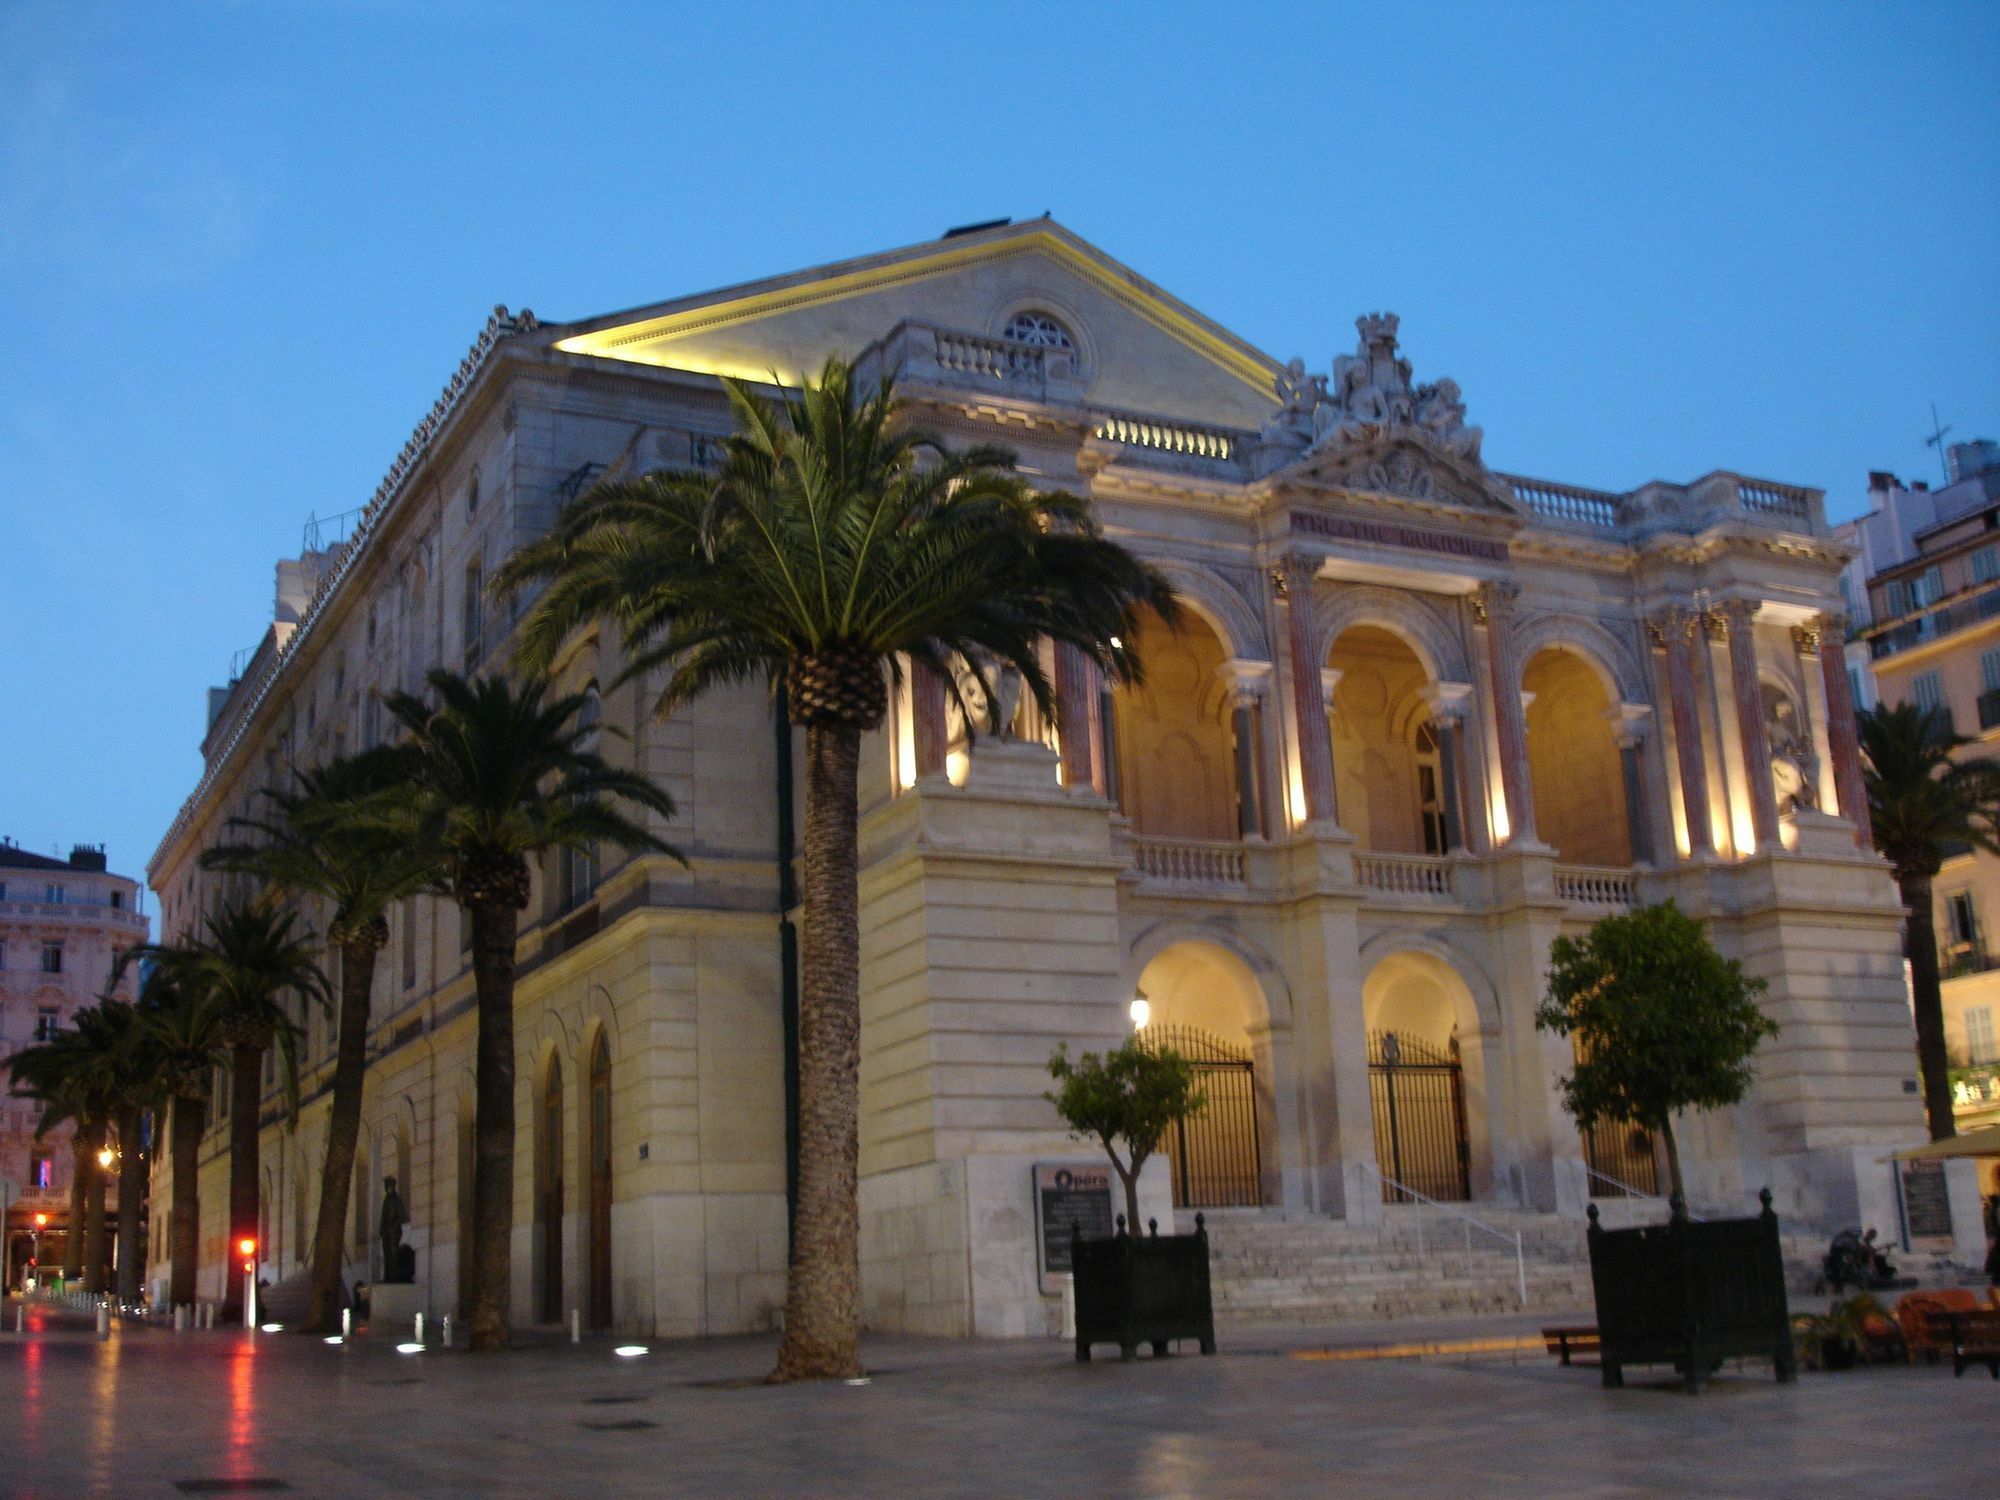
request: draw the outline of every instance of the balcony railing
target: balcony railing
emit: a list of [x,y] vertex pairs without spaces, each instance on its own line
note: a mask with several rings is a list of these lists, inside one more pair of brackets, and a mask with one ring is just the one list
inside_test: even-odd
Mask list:
[[2000,966],[2000,960],[1986,950],[1982,941],[1941,944],[1940,959],[1940,972],[1943,979],[1953,979],[1986,972]]
[[1628,869],[1579,866],[1557,866],[1556,882],[1558,897],[1573,905],[1609,909],[1628,909],[1638,904],[1637,882],[1634,873]]
[[1872,660],[1879,660],[1941,638],[1974,624],[2000,616],[2000,583],[1989,582],[1924,608],[1920,611],[1867,633]]
[[1505,476],[1517,500],[1538,516],[1551,520],[1602,529],[1611,529],[1619,523],[1619,496],[1548,481],[1517,476]]
[[1141,414],[1100,409],[1092,413],[1096,419],[1092,434],[1097,438],[1127,446],[1224,463],[1232,459],[1243,436],[1228,429],[1185,421],[1161,419]]
[[144,927],[148,919],[128,907],[115,907],[103,902],[69,901],[54,903],[42,901],[0,900],[0,916],[77,921],[110,921],[123,926]]
[[1444,857],[1425,855],[1358,853],[1354,856],[1355,881],[1362,887],[1389,895],[1434,900],[1448,900],[1453,894],[1450,866]]
[[1176,884],[1229,887],[1240,887],[1246,884],[1245,847],[1238,841],[1200,840],[1133,834],[1130,838],[1134,868],[1142,878]]

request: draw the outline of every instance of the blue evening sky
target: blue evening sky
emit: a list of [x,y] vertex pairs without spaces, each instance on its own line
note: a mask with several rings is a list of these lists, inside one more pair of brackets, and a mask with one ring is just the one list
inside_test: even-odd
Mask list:
[[0,832],[37,851],[106,840],[114,867],[138,875],[198,771],[204,693],[269,620],[273,559],[299,549],[303,522],[362,504],[496,302],[568,319],[929,238],[955,223],[1045,211],[1271,353],[1325,369],[1365,309],[1397,310],[1418,376],[1457,378],[1495,466],[1609,489],[1723,468],[1824,487],[1836,517],[1856,511],[1869,467],[1936,479],[1929,402],[1960,437],[2000,436],[2000,17],[1993,4],[1620,5],[632,4],[315,0],[147,5],[0,3],[0,696]]

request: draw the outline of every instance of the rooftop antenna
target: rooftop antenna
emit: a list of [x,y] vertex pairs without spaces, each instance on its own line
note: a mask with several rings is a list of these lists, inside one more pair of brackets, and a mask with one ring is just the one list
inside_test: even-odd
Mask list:
[[1932,401],[1933,432],[1926,440],[1926,445],[1937,449],[1943,480],[1946,485],[1950,484],[1950,477],[1943,440],[1946,434],[1952,430],[1949,426],[1940,424],[1936,405]]

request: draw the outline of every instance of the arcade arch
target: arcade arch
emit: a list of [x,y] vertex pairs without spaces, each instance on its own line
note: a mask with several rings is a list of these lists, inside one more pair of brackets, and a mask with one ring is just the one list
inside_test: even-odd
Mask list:
[[1440,855],[1447,852],[1447,822],[1444,808],[1445,780],[1426,690],[1431,680],[1422,659],[1402,637],[1381,625],[1364,624],[1347,627],[1334,642],[1329,655],[1331,725],[1337,801],[1341,823],[1365,851]]
[[[1383,954],[1366,975],[1361,996],[1369,1049],[1369,1079],[1377,1166],[1383,1176],[1433,1198],[1448,1200],[1490,1196],[1493,1188],[1492,1137],[1487,1081],[1500,1070],[1497,1029],[1486,1027],[1473,988],[1448,959],[1425,948],[1402,948]],[[1385,1183],[1384,1201],[1405,1201],[1408,1195]]]
[[1228,656],[1221,637],[1201,614],[1188,609],[1176,630],[1148,611],[1138,627],[1135,645],[1146,668],[1143,685],[1117,688],[1112,695],[1111,751],[1119,802],[1138,834],[1220,840],[1237,838],[1241,826],[1230,684],[1219,669]]
[[1527,697],[1526,742],[1538,835],[1567,863],[1621,867],[1633,863],[1633,843],[1628,819],[1623,767],[1614,722],[1618,705],[1608,673],[1571,648],[1546,646],[1530,657],[1522,673],[1522,690]]

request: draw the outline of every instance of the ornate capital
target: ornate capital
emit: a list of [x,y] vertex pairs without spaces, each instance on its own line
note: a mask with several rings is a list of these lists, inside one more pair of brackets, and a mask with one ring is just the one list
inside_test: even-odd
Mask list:
[[1821,647],[1821,627],[1818,622],[1793,625],[1791,632],[1795,653],[1803,660],[1817,660]]
[[1504,581],[1492,581],[1482,585],[1470,596],[1475,618],[1479,623],[1506,625],[1511,623],[1516,602],[1520,593],[1519,585]]
[[1650,730],[1653,710],[1649,704],[1620,703],[1607,710],[1605,716],[1611,725],[1615,742],[1621,750],[1643,744]]
[[1345,674],[1344,669],[1328,666],[1320,669],[1320,678],[1323,700],[1330,705],[1333,700],[1338,684]]
[[1473,687],[1471,683],[1449,682],[1437,682],[1429,685],[1423,692],[1433,719],[1440,722],[1455,725],[1462,723],[1469,710]]
[[1271,571],[1272,584],[1278,597],[1292,603],[1310,600],[1313,580],[1320,565],[1319,557],[1300,551],[1288,551]]
[[1729,637],[1732,622],[1720,607],[1702,611],[1700,618],[1703,629],[1709,641],[1716,643],[1725,643]]
[[1274,667],[1272,662],[1238,658],[1230,658],[1218,664],[1216,672],[1229,688],[1233,708],[1255,708],[1269,690],[1274,677]]

